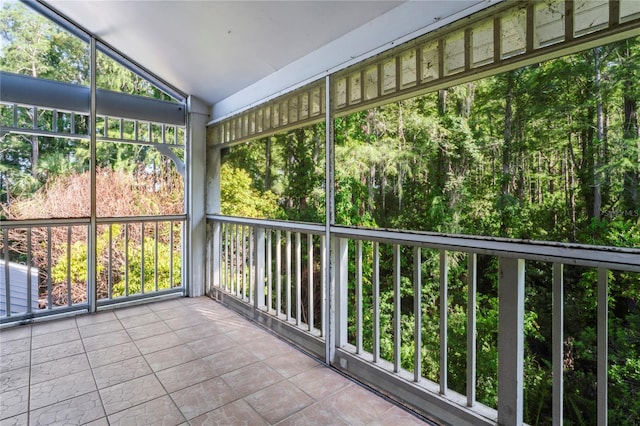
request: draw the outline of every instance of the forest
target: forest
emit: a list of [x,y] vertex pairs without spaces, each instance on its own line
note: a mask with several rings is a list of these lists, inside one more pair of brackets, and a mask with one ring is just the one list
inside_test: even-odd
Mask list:
[[[640,97],[640,36],[499,75],[335,118],[335,218],[338,225],[399,229],[633,248],[640,248],[640,131],[638,112]],[[325,222],[325,124],[317,124],[223,149],[222,214],[321,223]],[[88,143],[64,138],[26,137],[7,134],[0,139],[0,198],[2,219],[88,216],[88,158]],[[182,213],[183,182],[170,161],[151,147],[132,144],[98,143],[100,217]],[[0,70],[83,85],[88,85],[88,46],[19,3],[3,2],[0,31],[4,45],[0,59]],[[565,267],[565,425],[596,424],[596,305],[594,269]],[[617,425],[640,425],[640,274],[609,272],[609,423]],[[525,335],[525,421],[530,424],[551,424],[551,286],[548,278],[550,265],[527,263]],[[496,259],[479,257],[478,288],[478,402],[496,407],[497,309]],[[438,253],[423,254],[424,286],[421,296],[413,294],[411,283],[402,281],[403,335],[412,333],[411,298],[420,297],[425,301],[423,377],[438,380]],[[463,394],[465,387],[466,290],[464,260],[461,253],[451,253],[449,307],[450,358],[449,387]],[[98,85],[105,89],[166,99],[161,91],[101,53],[98,58]],[[392,305],[391,264],[381,264],[383,358],[390,358]],[[65,275],[66,235],[60,235],[52,274]],[[86,247],[77,247],[71,269],[80,270]],[[365,350],[372,348],[370,315],[365,327]],[[412,369],[413,353],[403,352],[402,367]],[[365,278],[365,299],[371,304],[370,278]]]

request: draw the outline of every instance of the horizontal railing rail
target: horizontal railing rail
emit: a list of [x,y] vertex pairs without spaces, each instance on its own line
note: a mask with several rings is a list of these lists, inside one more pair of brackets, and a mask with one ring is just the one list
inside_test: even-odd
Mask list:
[[[208,279],[211,293],[222,292],[257,312],[270,312],[273,318],[284,323],[299,324],[301,266],[330,243],[331,262],[322,258],[320,276],[331,266],[331,291],[330,310],[321,310],[322,324],[333,324],[331,337],[323,327],[322,341],[331,346],[333,365],[448,423],[459,424],[524,424],[523,412],[525,368],[525,289],[535,279],[549,285],[551,297],[551,352],[550,367],[553,421],[560,423],[565,402],[563,381],[565,354],[564,315],[566,276],[573,281],[585,271],[592,271],[581,285],[592,286],[596,304],[597,370],[593,379],[597,392],[595,404],[600,422],[606,423],[607,414],[608,348],[608,308],[609,274],[640,273],[640,249],[435,233],[329,226],[330,242],[323,241],[328,228],[323,225],[209,215]],[[478,317],[481,305],[492,299],[497,307],[497,341],[494,348],[495,358],[488,361],[497,367],[495,373],[478,370]],[[479,376],[496,384],[494,403],[477,397]],[[460,308],[464,316],[466,343],[451,338],[450,321],[460,321]],[[437,358],[438,372],[427,371],[424,359]],[[486,293],[486,281],[495,282],[494,293]],[[300,248],[304,237],[313,239],[306,246],[308,253]],[[306,263],[307,271],[313,269],[313,259]],[[530,277],[525,270],[530,267],[537,277]],[[481,278],[484,286],[480,291],[478,283]]]

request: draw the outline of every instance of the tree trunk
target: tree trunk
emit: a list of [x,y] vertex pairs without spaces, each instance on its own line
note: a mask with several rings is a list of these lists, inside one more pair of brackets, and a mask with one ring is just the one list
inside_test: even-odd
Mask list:
[[602,95],[601,83],[600,58],[600,51],[598,47],[593,50],[594,58],[595,74],[596,108],[596,142],[593,151],[595,167],[593,173],[594,177],[593,182],[593,217],[598,220],[601,219],[602,199],[602,190],[601,186],[602,180],[600,147],[598,146],[603,142],[604,136],[604,119]]

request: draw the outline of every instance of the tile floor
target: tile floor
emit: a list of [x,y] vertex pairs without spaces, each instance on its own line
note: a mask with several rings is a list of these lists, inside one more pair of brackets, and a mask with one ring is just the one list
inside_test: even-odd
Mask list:
[[421,420],[323,365],[209,298],[186,299],[182,298],[70,318],[0,330],[0,425],[194,425],[422,425]]

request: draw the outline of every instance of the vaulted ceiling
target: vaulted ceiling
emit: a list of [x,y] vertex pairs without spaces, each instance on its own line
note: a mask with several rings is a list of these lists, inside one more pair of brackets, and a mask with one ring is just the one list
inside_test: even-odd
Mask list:
[[243,104],[253,102],[364,56],[407,35],[446,23],[448,19],[470,13],[471,9],[485,7],[496,2],[487,0],[370,1],[176,1],[90,1],[44,0],[49,6],[94,34],[102,40],[181,91],[197,96],[209,105],[221,103],[229,113]]

